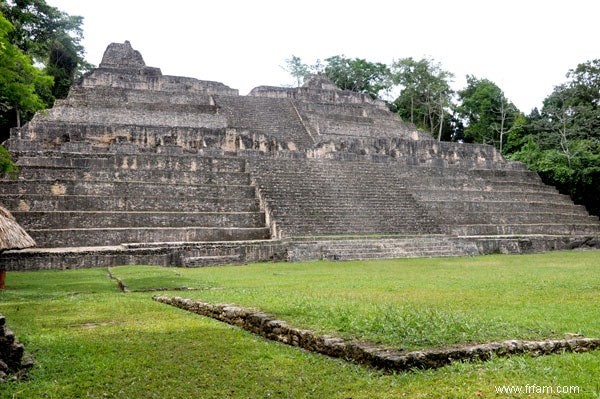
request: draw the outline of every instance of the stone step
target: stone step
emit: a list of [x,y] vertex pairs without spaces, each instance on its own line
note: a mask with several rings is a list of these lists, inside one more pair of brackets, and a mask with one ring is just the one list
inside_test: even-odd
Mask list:
[[359,243],[355,243],[351,245],[331,245],[324,247],[323,251],[342,252],[347,254],[360,253],[388,254],[414,252],[417,248],[419,251],[444,252],[453,251],[455,247],[449,243],[441,242],[441,240],[437,243],[426,244],[414,242],[408,242],[398,243],[395,245],[389,245],[381,247],[375,245]]
[[[212,112],[206,112],[205,106],[195,107],[181,107],[180,112],[163,108],[149,109],[137,106],[127,108],[126,104],[121,103],[121,110],[117,111],[115,107],[105,103],[95,104],[92,111],[86,107],[56,107],[49,109],[45,117],[45,123],[42,129],[38,129],[37,134],[48,140],[53,142],[64,137],[59,133],[61,132],[51,128],[50,123],[55,122],[55,126],[60,124],[70,126],[62,131],[74,131],[73,126],[86,126],[85,138],[93,142],[95,138],[107,139],[107,128],[119,126],[134,126],[141,130],[145,128],[161,128],[164,133],[166,120],[170,129],[180,128],[197,129],[201,128],[208,129],[226,129],[228,116]],[[133,136],[131,131],[129,136]]]
[[550,194],[559,193],[555,187],[536,183],[529,183],[508,181],[504,182],[500,181],[489,181],[467,180],[463,181],[451,180],[434,180],[420,179],[409,187],[416,192],[423,191],[448,190],[449,191],[473,191],[496,192],[510,192],[523,191],[533,193],[546,193]]
[[524,224],[517,224],[495,225],[490,224],[462,225],[449,225],[444,228],[449,234],[461,236],[475,236],[480,235],[484,236],[501,235],[595,235],[600,234],[600,225],[597,223],[566,223],[562,224],[552,223]]
[[487,179],[502,180],[520,181],[535,182],[542,183],[541,179],[537,172],[526,170],[491,169],[470,169],[467,173],[459,171],[469,176],[475,176],[479,178]]
[[61,195],[23,194],[0,194],[0,203],[12,211],[76,211],[80,210],[95,211],[154,211],[158,210],[188,212],[259,212],[259,201],[255,198],[193,197],[169,196],[166,192],[163,196],[107,196],[85,195]]
[[415,176],[407,187],[412,192],[442,191],[459,192],[473,192],[477,191],[488,192],[517,192],[521,191],[533,193],[542,193],[555,194],[559,192],[555,187],[542,184],[534,183],[515,182],[511,181],[502,182],[469,180],[463,181],[450,180],[435,182],[430,182],[422,181]]
[[420,221],[430,223],[435,223],[436,219],[428,215],[419,215],[412,213],[385,212],[385,213],[368,212],[360,213],[355,207],[353,215],[352,209],[336,212],[334,209],[309,211],[305,213],[297,212],[272,212],[276,217],[278,222],[289,221],[297,221],[297,225],[327,224],[349,224],[364,223],[384,225],[398,225],[413,224]]
[[466,212],[483,212],[491,210],[501,210],[504,212],[516,212],[524,210],[522,209],[542,210],[545,212],[564,213],[587,214],[586,208],[582,205],[578,205],[563,202],[559,203],[554,203],[547,201],[543,202],[539,201],[535,202],[495,201],[477,201],[455,202],[440,200],[432,200],[430,201],[422,201],[421,204],[424,205],[429,212],[442,211],[451,213]]
[[363,235],[378,234],[435,234],[441,232],[440,228],[436,226],[423,226],[422,224],[399,226],[383,226],[379,225],[373,226],[360,225],[357,221],[355,225],[345,226],[337,224],[327,225],[318,224],[310,225],[278,224],[278,227],[282,234],[287,237],[334,234],[334,235],[357,234]]
[[[415,213],[415,206],[404,206],[401,204],[388,204],[384,202],[379,204],[373,202],[363,203],[359,203],[350,201],[346,202],[334,203],[316,202],[306,201],[301,203],[288,206],[282,206],[278,205],[270,207],[273,212],[280,212],[279,217],[290,217],[297,216],[312,217],[310,216],[319,217],[322,215],[328,215],[342,217],[347,216],[356,218],[359,211],[362,216],[366,217],[385,214],[394,216],[420,219],[426,216],[426,212]],[[375,205],[381,205],[380,209]]]
[[378,239],[352,238],[342,238],[334,240],[323,239],[315,242],[320,249],[323,258],[333,260],[350,260],[396,258],[419,257],[431,257],[462,256],[476,253],[477,249],[472,245],[459,242],[440,236],[422,235],[424,236],[392,237],[383,237]]
[[[393,206],[408,209],[414,207],[416,203],[415,197],[407,194],[398,193],[398,196],[391,197],[391,194],[387,195],[380,193],[375,193],[370,197],[363,195],[356,195],[353,193],[341,192],[337,193],[333,192],[327,193],[310,192],[301,194],[297,192],[287,192],[282,190],[280,191],[274,191],[266,193],[261,191],[264,197],[275,201],[280,200],[287,200],[288,204],[283,205],[276,202],[272,206],[286,207],[291,206],[302,207],[306,204],[310,204],[317,207],[321,205],[327,207],[335,206],[344,207],[364,204],[364,206],[379,205],[383,207]],[[290,201],[292,197],[302,195],[294,201]]]
[[397,252],[354,252],[350,253],[326,252],[323,253],[323,259],[344,261],[349,260],[386,259],[393,259],[401,257],[404,258],[424,258],[461,256],[465,256],[463,253],[455,250],[432,250],[428,251],[423,249],[415,248],[414,250],[405,252],[401,254]]
[[370,251],[377,252],[404,251],[408,249],[420,248],[424,250],[433,250],[437,249],[446,250],[454,248],[455,244],[444,237],[440,237],[436,239],[426,238],[432,236],[425,236],[421,239],[415,239],[413,235],[412,237],[403,239],[399,238],[395,239],[383,238],[379,241],[375,240],[361,240],[351,239],[326,242],[322,243],[325,250],[352,252],[363,252]]
[[299,170],[310,169],[311,175],[325,178],[336,175],[354,175],[358,178],[368,179],[374,181],[393,181],[397,182],[406,181],[415,182],[426,181],[446,183],[453,180],[462,183],[474,182],[485,183],[498,182],[502,184],[517,183],[532,185],[543,185],[537,173],[526,170],[485,169],[439,168],[428,166],[411,166],[397,162],[386,162],[380,165],[369,162],[355,162],[349,161],[345,162],[303,159],[303,160],[291,160],[289,165],[283,164],[278,161],[269,167],[270,171],[280,176],[290,178],[298,174]]
[[36,155],[21,155],[18,159],[16,163],[21,169],[34,168],[45,168],[49,169],[53,168],[60,169],[93,170],[91,169],[102,170],[107,168],[111,168],[114,163],[114,159],[107,154],[104,156],[89,157],[79,156],[67,156],[63,154],[52,155],[52,153],[44,156]]
[[501,191],[497,190],[493,191],[469,190],[435,189],[430,189],[420,188],[422,189],[411,188],[409,192],[413,193],[417,200],[422,201],[472,202],[477,201],[485,202],[488,201],[496,202],[500,201],[527,202],[549,202],[555,204],[572,204],[570,197],[556,192],[545,193],[524,191]]
[[[368,180],[374,182],[392,182],[402,184],[416,184],[421,187],[442,186],[449,185],[463,187],[473,186],[482,187],[494,185],[499,187],[506,186],[518,185],[526,187],[530,186],[535,187],[546,187],[537,176],[525,175],[508,175],[502,178],[484,178],[480,176],[471,174],[467,171],[463,170],[460,174],[448,176],[441,174],[428,175],[429,169],[414,168],[410,170],[396,169],[391,168],[384,170],[374,169],[370,166],[365,165],[365,169],[348,167],[340,165],[338,170],[334,169],[310,170],[311,175],[317,180],[325,180],[332,177],[349,176],[354,173],[356,179]],[[287,170],[277,170],[271,171],[281,177],[288,179],[298,175],[303,168],[300,164],[297,171]]]
[[153,153],[135,154],[111,154],[107,153],[89,154],[65,154],[56,152],[45,155],[34,154],[30,155],[23,154],[18,158],[17,163],[20,167],[73,168],[93,170],[156,170],[190,172],[243,172],[245,168],[245,160],[236,158],[222,158],[183,154],[184,155],[169,155]]
[[261,212],[237,212],[233,213],[219,212],[164,212],[157,211],[149,212],[100,212],[78,211],[61,212],[57,211],[51,212],[21,212],[17,211],[12,214],[20,224],[27,230],[39,229],[122,228],[184,227],[189,226],[250,228],[265,226],[265,215]]
[[79,86],[75,86],[70,90],[68,98],[64,101],[71,106],[84,107],[93,107],[99,104],[110,105],[121,108],[125,106],[128,110],[132,106],[150,109],[153,107],[166,108],[172,107],[174,112],[181,107],[192,107],[197,110],[206,108],[204,112],[216,112],[213,99],[211,95],[207,93],[190,92],[180,93],[168,91],[149,90],[138,90],[130,88],[106,87],[95,87],[91,89]]
[[179,242],[260,240],[270,238],[270,231],[268,227],[252,228],[218,227],[199,227],[191,226],[176,228],[165,227],[161,228],[100,228],[78,229],[33,229],[27,231],[36,242],[38,247],[42,248],[65,247],[110,246],[129,242],[134,243],[144,242],[148,243],[157,242]]
[[264,240],[201,242],[170,242],[136,243],[108,246],[80,247],[31,248],[26,250],[6,251],[2,254],[2,265],[7,271],[24,270],[77,268],[102,267],[109,267],[117,265],[138,265],[183,266],[185,258],[223,256],[222,260],[227,259],[234,260],[233,256],[239,257],[240,261],[234,261],[235,264],[268,260],[286,260],[287,245],[279,240]]
[[396,226],[374,225],[366,225],[356,222],[355,224],[344,226],[337,224],[324,225],[320,224],[304,225],[278,224],[278,228],[282,231],[287,233],[286,236],[322,235],[333,234],[337,235],[352,234],[366,235],[373,234],[435,234],[442,231],[439,227],[435,226],[429,227],[425,227],[421,224]]
[[56,180],[52,182],[45,182],[20,180],[3,182],[3,194],[15,194],[24,193],[41,195],[80,195],[144,197],[149,196],[158,196],[162,194],[166,196],[197,197],[217,197],[256,198],[255,187],[247,185],[218,185],[210,184],[204,185],[149,182],[114,182],[67,180]]
[[245,263],[242,255],[238,254],[232,254],[230,255],[211,255],[188,257],[183,258],[182,266],[187,267],[201,267],[212,266],[229,265],[240,264]]
[[60,180],[81,180],[104,181],[112,182],[117,181],[150,182],[185,184],[210,184],[233,185],[250,185],[250,175],[244,172],[195,172],[164,170],[120,170],[102,169],[92,170],[73,168],[22,167],[18,179],[25,180],[47,181]]
[[509,224],[559,223],[593,223],[598,221],[597,217],[588,215],[587,213],[563,213],[543,212],[544,207],[531,209],[522,209],[519,211],[503,211],[498,212],[496,208],[491,211],[469,212],[454,212],[446,211],[442,212],[431,210],[429,213],[432,217],[440,219],[449,224],[494,224],[498,225]]

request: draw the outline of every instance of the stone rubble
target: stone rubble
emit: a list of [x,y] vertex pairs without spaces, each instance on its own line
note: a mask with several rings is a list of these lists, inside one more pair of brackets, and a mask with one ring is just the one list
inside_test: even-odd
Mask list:
[[33,362],[30,358],[24,357],[24,346],[16,338],[13,332],[7,328],[5,316],[0,315],[0,382],[6,381],[9,378],[20,379],[26,378],[27,370],[33,366]]

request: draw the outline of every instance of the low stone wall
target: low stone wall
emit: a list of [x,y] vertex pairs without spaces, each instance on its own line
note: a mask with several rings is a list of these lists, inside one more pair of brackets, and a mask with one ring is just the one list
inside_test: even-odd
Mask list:
[[513,340],[483,344],[439,349],[431,349],[409,352],[399,352],[362,343],[358,343],[328,336],[319,336],[313,331],[294,328],[283,321],[274,319],[264,313],[251,309],[225,304],[212,304],[176,297],[155,296],[154,300],[234,325],[269,339],[315,352],[387,370],[400,371],[408,371],[412,369],[429,369],[442,367],[456,361],[464,361],[487,360],[495,356],[506,356],[526,353],[535,356],[567,352],[582,352],[600,349],[600,339],[579,338],[560,340],[529,341]]
[[0,257],[0,270],[15,271],[50,269],[71,269],[146,264],[144,265],[194,267],[239,264],[268,261],[290,261],[294,262],[327,259],[339,260],[455,256],[470,256],[499,253],[534,253],[555,250],[584,249],[600,249],[600,239],[595,236],[566,237],[562,236],[482,237],[447,237],[431,235],[403,237],[399,236],[379,237],[360,236],[352,237],[307,237],[295,239],[245,241],[148,243],[132,244],[104,247],[48,248],[4,251]]
[[[124,244],[116,246],[96,247],[50,248],[35,248],[23,250],[13,250],[3,252],[0,258],[0,270],[13,271],[76,269],[125,265],[188,266],[193,267],[198,265],[197,261],[190,263],[190,259],[202,257],[223,257],[222,262],[214,261],[209,265],[234,264],[267,261],[283,261],[287,259],[288,253],[287,243],[279,240],[251,240],[247,241],[180,242]],[[233,262],[226,257],[233,254],[238,254],[240,260]]]
[[378,237],[360,236],[340,238],[323,236],[319,237],[306,237],[288,240],[287,260],[294,262],[327,259],[339,260],[362,259],[382,259],[424,257],[471,256],[503,253],[508,254],[515,254],[538,253],[550,251],[576,249],[581,250],[600,249],[600,238],[595,236],[543,236],[539,235],[523,236],[479,236],[453,237],[435,235],[393,236]]
[[24,347],[15,337],[14,333],[6,327],[5,323],[6,321],[4,316],[0,315],[0,382],[5,381],[11,375],[18,379],[26,376],[26,370],[30,368],[34,363],[29,359],[23,359],[24,351]]

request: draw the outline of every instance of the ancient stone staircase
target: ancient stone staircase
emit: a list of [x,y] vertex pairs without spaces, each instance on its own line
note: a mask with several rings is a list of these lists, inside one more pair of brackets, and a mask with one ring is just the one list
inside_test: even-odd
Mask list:
[[[299,118],[291,101],[287,100],[249,96],[245,97],[215,96],[215,101],[219,106],[221,115],[227,115],[229,131],[236,130],[239,135],[245,136],[252,139],[235,146],[245,148],[266,151],[309,149],[314,143],[309,133]],[[281,130],[284,125],[286,130]],[[273,140],[277,142],[274,145]]]
[[167,156],[156,154],[80,154],[70,157],[57,153],[40,156],[22,156],[18,163],[21,170],[19,180],[4,183],[0,201],[16,212],[16,217],[41,247],[111,246],[129,243],[220,241],[265,239],[270,237],[264,214],[260,209],[255,189],[245,168],[243,160],[211,157]]
[[518,167],[499,169],[473,169],[460,167],[412,166],[388,158],[378,158],[378,162],[369,161],[369,157],[361,156],[349,160],[320,159],[272,159],[251,161],[253,175],[268,208],[277,236],[295,238],[288,258],[298,260],[316,258],[343,260],[380,258],[472,255],[478,253],[557,249],[570,247],[569,237],[597,236],[600,232],[598,218],[589,215],[584,207],[573,204],[569,198],[552,187],[544,185],[537,174]]
[[407,182],[399,178],[395,178],[388,165],[364,162],[343,162],[325,159],[312,159],[259,159],[249,161],[254,179],[269,209],[271,219],[275,221],[277,233],[280,237],[291,237],[321,235],[410,234],[428,234],[440,232],[438,224],[415,200],[405,186]]
[[454,240],[450,237],[435,235],[419,235],[416,236],[349,237],[336,239],[324,237],[320,239],[306,242],[305,244],[313,246],[312,250],[320,254],[320,259],[335,260],[351,260],[405,258],[426,257],[441,257],[475,255],[479,253],[476,244]]
[[456,236],[503,235],[575,235],[596,234],[600,231],[597,217],[589,215],[583,206],[574,205],[568,196],[559,193],[555,188],[544,184],[536,173],[524,170],[499,170],[479,169],[463,170],[420,168],[414,173],[419,177],[409,189],[427,210],[430,215],[440,221],[444,233]]

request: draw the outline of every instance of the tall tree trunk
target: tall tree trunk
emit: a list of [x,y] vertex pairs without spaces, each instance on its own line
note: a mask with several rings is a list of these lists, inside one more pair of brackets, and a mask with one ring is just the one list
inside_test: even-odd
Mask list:
[[21,123],[20,110],[18,106],[18,104],[15,108],[16,114],[16,119],[17,127],[19,128],[21,127]]
[[568,137],[568,133],[566,121],[566,117],[563,117],[561,121],[562,122],[562,126],[559,130],[561,136],[560,143],[562,149],[564,154],[566,155],[569,167],[571,167],[571,161],[573,156],[570,150],[569,146]]
[[500,127],[499,136],[500,143],[499,147],[500,153],[502,153],[503,145],[504,127],[507,116],[507,110],[504,96],[502,94],[500,100],[501,101],[500,110],[501,123]]
[[4,270],[0,270],[0,289],[5,289],[5,285],[6,271]]
[[[441,140],[442,133],[443,129],[444,111],[442,102],[441,102],[440,103],[440,118],[438,136],[438,142],[442,141]],[[440,98],[440,102],[441,100]]]

